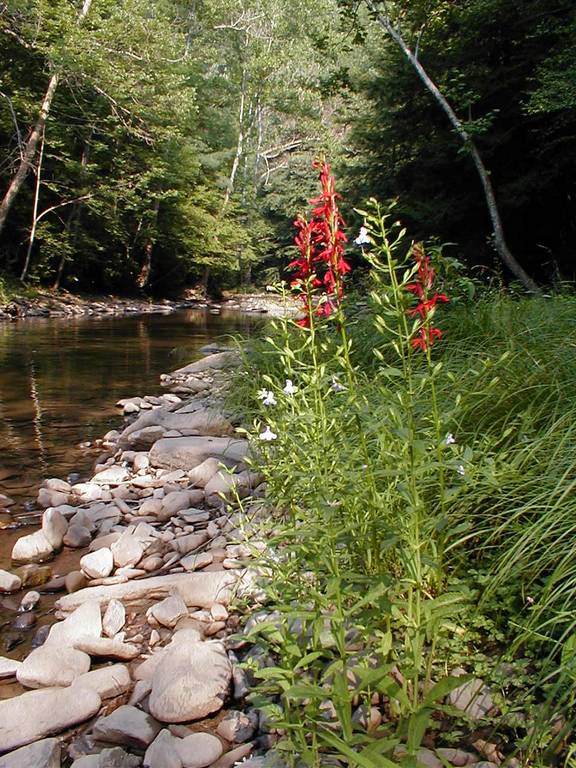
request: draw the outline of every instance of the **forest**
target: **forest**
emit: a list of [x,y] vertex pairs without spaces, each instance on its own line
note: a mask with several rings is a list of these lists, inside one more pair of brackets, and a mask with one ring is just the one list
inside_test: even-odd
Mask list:
[[444,242],[446,254],[464,263],[480,279],[506,282],[512,277],[532,288],[573,281],[574,188],[576,149],[576,66],[570,53],[576,41],[576,9],[564,0],[490,0],[389,2],[337,0],[193,0],[31,0],[7,0],[0,4],[0,31],[4,52],[0,66],[0,274],[4,283],[77,291],[169,295],[187,286],[202,285],[212,291],[277,281],[291,251],[292,221],[312,192],[311,161],[325,156],[337,174],[347,222],[352,230],[362,222],[354,211],[367,197],[397,201],[397,213],[415,237]]

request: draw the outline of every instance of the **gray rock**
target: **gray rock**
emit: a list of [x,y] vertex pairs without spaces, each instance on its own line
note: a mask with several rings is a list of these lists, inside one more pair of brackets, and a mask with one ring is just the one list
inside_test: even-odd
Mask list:
[[65,580],[65,588],[68,593],[74,592],[87,586],[87,577],[80,571],[73,571],[66,575]]
[[100,697],[94,691],[75,686],[64,688],[47,688],[28,692],[7,700],[0,701],[0,751],[7,751],[33,742],[87,720],[99,710],[101,703]]
[[220,758],[223,752],[223,746],[218,738],[208,733],[194,733],[182,739],[176,741],[176,748],[184,768],[205,768],[213,763]]
[[151,425],[129,433],[126,435],[121,435],[119,441],[119,447],[126,449],[130,448],[136,451],[147,451],[159,440],[163,437],[166,431],[164,427],[156,425]]
[[244,744],[226,753],[214,763],[212,764],[212,768],[233,768],[236,764],[240,764],[244,765],[244,760],[250,755],[254,748],[254,744],[249,742],[248,744]]
[[60,768],[61,764],[61,750],[60,741],[55,738],[41,740],[0,757],[0,768]]
[[59,611],[70,612],[86,601],[96,601],[100,604],[106,604],[113,598],[121,600],[125,603],[148,603],[152,600],[164,598],[175,589],[179,592],[187,606],[203,607],[210,608],[214,602],[229,604],[233,589],[242,575],[240,571],[230,572],[215,572],[181,573],[146,578],[136,581],[108,586],[90,587],[62,597],[56,603],[56,607]]
[[188,476],[192,485],[203,489],[208,483],[218,472],[221,466],[219,461],[215,458],[209,458],[188,472]]
[[209,370],[220,370],[229,368],[239,366],[241,362],[239,355],[234,351],[227,351],[209,355],[201,360],[197,361],[173,371],[170,375],[173,379],[194,374]]
[[476,755],[461,749],[447,748],[436,748],[436,752],[439,757],[450,763],[457,768],[469,765],[477,761]]
[[48,646],[45,644],[32,651],[24,661],[17,673],[17,679],[20,684],[29,688],[35,688],[55,686],[69,686],[76,678],[90,670],[90,658],[87,654],[73,648]]
[[65,517],[55,508],[47,508],[43,514],[42,519],[42,530],[46,538],[55,550],[60,549],[62,545],[64,536],[68,528],[68,523]]
[[200,570],[213,562],[214,558],[213,554],[209,552],[203,552],[203,553],[187,555],[180,560],[180,563],[185,570],[190,571]]
[[140,757],[129,754],[119,747],[113,747],[115,748],[105,749],[98,754],[83,756],[74,761],[71,768],[137,768],[141,765],[141,761]]
[[129,746],[139,749],[146,749],[155,738],[162,727],[149,715],[133,706],[123,705],[107,716],[98,719],[93,728],[93,735],[97,740],[109,743]]
[[265,477],[260,473],[246,470],[237,474],[233,474],[220,470],[214,475],[206,485],[204,489],[207,501],[209,505],[214,506],[219,505],[221,496],[229,499],[235,497],[244,498],[250,494],[262,481]]
[[102,633],[102,624],[99,602],[92,600],[83,601],[64,621],[52,625],[45,645],[53,645],[57,647],[72,647],[80,639],[88,637],[100,637]]
[[494,703],[489,688],[485,685],[483,681],[477,678],[473,678],[467,682],[450,692],[447,698],[449,704],[460,710],[473,720],[476,721],[481,719],[487,715],[494,707]]
[[238,711],[229,711],[220,722],[217,729],[218,735],[230,742],[240,743],[250,740],[254,734],[258,725],[258,717],[255,711],[246,713]]
[[0,593],[8,593],[17,591],[21,588],[22,584],[20,577],[15,574],[0,569]]
[[52,557],[54,549],[41,529],[31,534],[19,538],[16,542],[12,551],[12,560],[16,562],[25,563],[37,563]]
[[162,501],[160,516],[164,518],[168,518],[175,515],[180,511],[190,507],[191,505],[189,491],[174,491],[166,494]]
[[126,612],[123,603],[118,600],[112,599],[108,604],[102,620],[102,626],[104,634],[108,637],[112,638],[123,628],[126,622]]
[[37,499],[38,505],[44,508],[55,507],[66,504],[68,501],[69,492],[62,492],[47,488],[40,488],[39,490]]
[[73,684],[82,688],[88,688],[95,691],[99,695],[102,700],[118,696],[126,692],[131,686],[131,677],[128,668],[122,664],[115,664],[90,671],[79,676]]
[[64,546],[65,545],[72,548],[82,548],[87,547],[91,543],[92,537],[89,528],[81,525],[74,524],[70,525],[63,539]]
[[89,577],[95,579],[104,578],[110,575],[114,567],[114,562],[112,552],[109,548],[105,547],[84,555],[80,560],[80,566],[83,572]]
[[71,487],[70,483],[59,478],[49,478],[42,483],[42,487],[46,488],[50,490],[57,491],[66,494],[70,493]]
[[72,486],[72,492],[83,502],[97,501],[103,498],[103,490],[98,484],[89,482],[87,483],[80,483]]
[[150,745],[146,751],[143,763],[144,768],[184,768],[177,750],[176,744],[179,740],[172,735],[168,729],[163,729],[156,738]]
[[176,538],[171,543],[172,548],[177,552],[183,555],[186,555],[202,546],[208,539],[208,534],[203,531],[202,532],[190,534]]
[[177,437],[158,440],[153,446],[150,452],[150,461],[152,466],[163,468],[191,470],[209,458],[215,458],[226,466],[244,468],[249,449],[247,441],[235,438],[207,437]]
[[163,722],[177,723],[200,719],[221,709],[229,689],[231,678],[231,666],[222,644],[218,642],[204,642],[192,644],[178,643],[163,656],[152,676],[152,689],[149,701],[150,712],[159,720]]

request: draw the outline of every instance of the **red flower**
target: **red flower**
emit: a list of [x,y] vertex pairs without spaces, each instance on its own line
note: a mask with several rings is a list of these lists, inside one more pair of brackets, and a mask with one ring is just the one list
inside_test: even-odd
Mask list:
[[408,310],[408,316],[413,317],[419,316],[421,321],[416,335],[410,342],[412,348],[419,349],[425,353],[431,348],[435,341],[441,339],[443,333],[432,325],[432,318],[437,302],[446,303],[450,300],[445,294],[437,293],[430,295],[432,290],[435,277],[435,273],[426,254],[422,243],[413,244],[412,252],[418,266],[415,282],[407,285],[406,289],[420,299],[416,306]]

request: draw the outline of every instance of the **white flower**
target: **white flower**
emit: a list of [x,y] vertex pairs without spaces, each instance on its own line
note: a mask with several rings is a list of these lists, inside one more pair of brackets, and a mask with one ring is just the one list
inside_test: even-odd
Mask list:
[[457,443],[452,433],[448,433],[446,436],[445,442],[446,446]]
[[336,376],[332,377],[332,383],[330,389],[335,392],[337,393],[345,391],[345,388],[338,380]]
[[260,434],[259,437],[260,440],[269,442],[277,439],[277,434],[271,430],[269,425],[267,425],[265,431]]
[[270,392],[266,389],[260,389],[257,395],[258,399],[264,400],[269,396]]
[[360,230],[359,234],[357,238],[355,238],[354,243],[361,246],[365,244],[369,244],[371,242],[368,235],[368,231],[366,227],[362,226]]
[[287,379],[286,382],[284,389],[283,387],[283,392],[287,395],[293,395],[296,393],[297,389],[293,384],[291,379]]
[[266,397],[262,399],[262,402],[264,406],[276,405],[277,403],[276,399],[274,395],[271,391],[269,391],[266,396]]
[[457,467],[457,471],[459,475],[464,476],[465,474],[465,469],[463,465],[461,464]]

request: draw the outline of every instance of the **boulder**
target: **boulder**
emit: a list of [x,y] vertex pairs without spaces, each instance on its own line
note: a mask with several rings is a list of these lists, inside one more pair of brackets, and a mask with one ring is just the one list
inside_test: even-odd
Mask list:
[[66,519],[57,509],[50,507],[43,512],[42,521],[42,531],[54,550],[60,549],[62,545],[64,536],[68,528],[68,523]]
[[110,638],[83,637],[75,641],[75,648],[91,656],[116,659],[124,661],[132,660],[140,655],[141,648],[134,644],[124,642]]
[[129,705],[122,705],[109,715],[98,719],[94,725],[92,732],[95,739],[108,743],[123,745],[140,749],[146,749],[159,733],[161,726],[149,715],[141,710]]
[[149,709],[152,715],[162,722],[175,723],[201,719],[220,710],[227,695],[232,675],[231,665],[223,645],[219,642],[199,642],[191,644],[180,642],[173,646],[162,658],[152,676],[152,688],[149,701]]
[[41,739],[52,734],[58,733],[72,726],[87,720],[97,712],[101,705],[101,698],[92,690],[75,686],[63,688],[44,688],[40,690],[27,692],[13,698],[0,701],[0,751],[7,751]]
[[146,578],[136,581],[106,586],[90,587],[59,598],[55,605],[56,609],[64,613],[72,611],[85,602],[93,601],[103,606],[114,598],[126,603],[142,604],[168,596],[174,588],[179,592],[187,606],[210,608],[214,602],[229,604],[233,589],[243,575],[241,571],[230,572],[221,571],[217,572],[179,573]]
[[204,490],[207,501],[210,506],[217,506],[220,502],[222,496],[228,499],[234,497],[244,498],[252,493],[253,490],[263,481],[264,477],[261,473],[246,470],[236,474],[231,473],[219,470],[209,481],[205,486]]
[[90,670],[90,658],[87,654],[73,648],[49,646],[44,644],[30,653],[17,672],[17,679],[20,684],[29,688],[37,688],[55,686],[68,686],[77,678]]
[[18,591],[22,585],[22,581],[19,576],[10,572],[0,569],[0,593],[8,593]]
[[151,425],[130,433],[124,437],[121,435],[119,442],[120,447],[126,449],[130,448],[136,451],[147,451],[159,440],[164,436],[166,430],[163,426]]
[[177,378],[195,374],[209,370],[221,370],[239,366],[241,362],[240,356],[234,351],[226,351],[209,355],[199,360],[171,372],[170,377]]
[[31,534],[19,538],[16,542],[12,551],[12,560],[16,562],[29,563],[36,563],[51,558],[54,552],[53,547],[41,529]]
[[114,567],[114,561],[111,549],[105,547],[83,556],[80,560],[80,566],[82,570],[88,577],[93,579],[104,578],[110,575]]
[[60,741],[55,738],[41,740],[0,757],[0,768],[60,768],[61,764],[61,750]]
[[131,677],[128,668],[122,664],[115,664],[90,671],[79,676],[75,681],[73,685],[94,690],[103,700],[121,695],[131,688]]
[[181,760],[184,768],[205,768],[211,765],[220,758],[223,752],[223,748],[222,744],[218,738],[208,733],[194,733],[182,739],[179,739],[176,743],[176,749]]
[[51,628],[45,644],[60,647],[74,647],[77,640],[89,637],[100,637],[102,633],[102,625],[99,601],[87,600],[78,605],[73,612],[64,621],[56,623]]
[[152,466],[161,468],[191,470],[209,458],[214,458],[226,466],[244,469],[249,447],[248,441],[235,438],[201,436],[181,437],[165,438],[157,441],[151,449],[149,458]]

